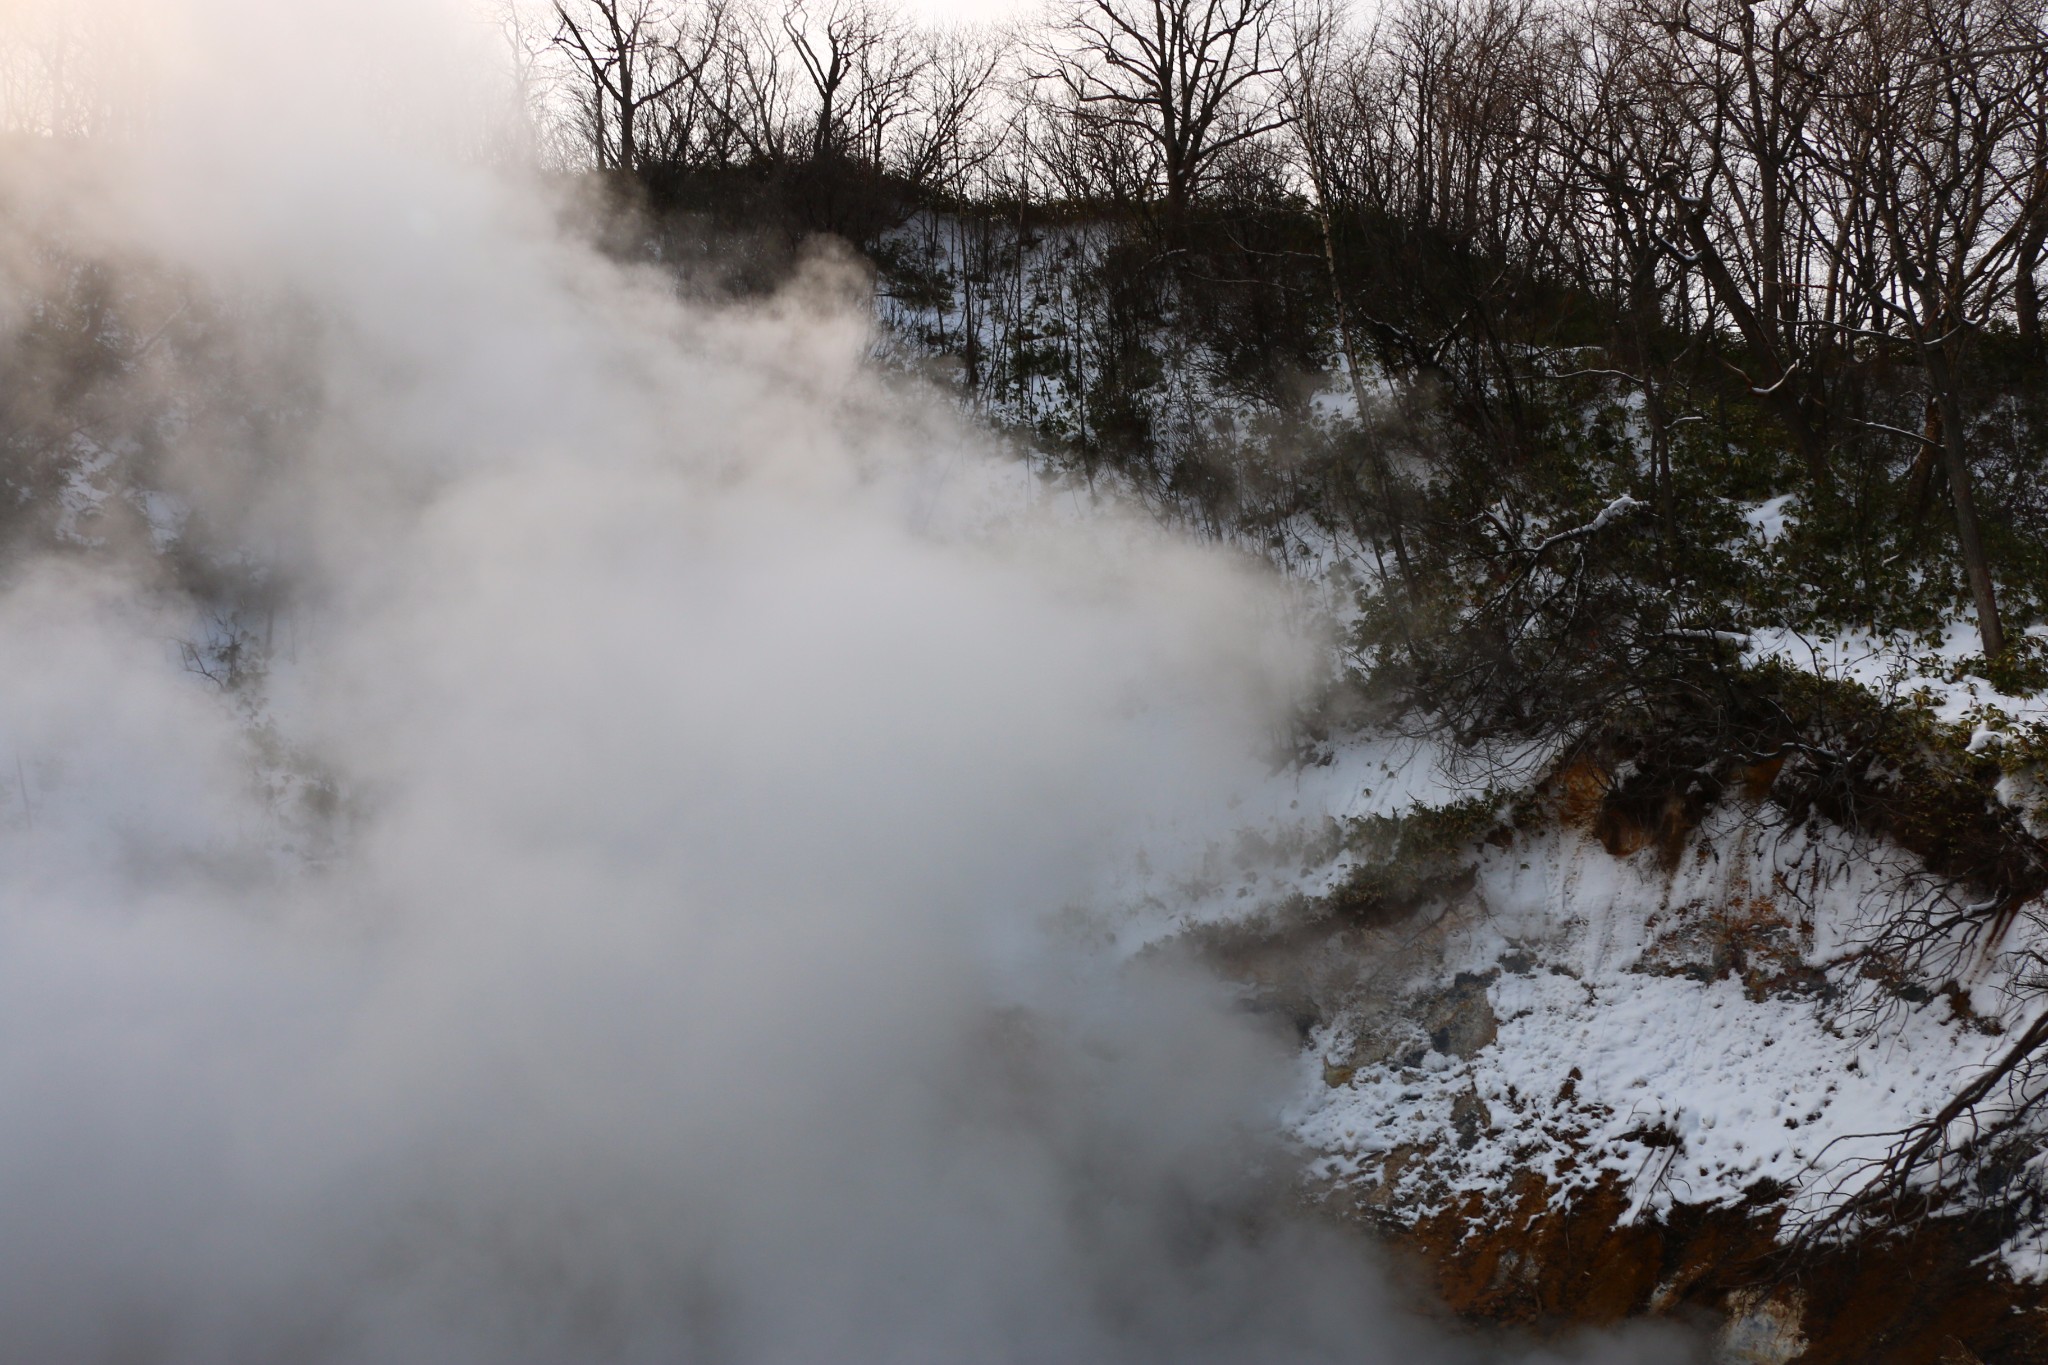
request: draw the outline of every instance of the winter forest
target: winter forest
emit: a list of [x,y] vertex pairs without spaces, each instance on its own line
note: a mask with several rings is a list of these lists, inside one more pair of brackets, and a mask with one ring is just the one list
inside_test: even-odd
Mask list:
[[1052,0],[1002,19],[946,18],[884,0],[0,0],[0,1208],[0,1355],[47,1362],[1045,1362],[1990,1363],[2048,1359],[2048,2],[1986,0]]

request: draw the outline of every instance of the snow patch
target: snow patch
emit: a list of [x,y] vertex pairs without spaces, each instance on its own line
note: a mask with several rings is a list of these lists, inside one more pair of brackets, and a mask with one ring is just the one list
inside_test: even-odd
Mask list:
[[1620,860],[1576,831],[1555,831],[1482,856],[1475,888],[1446,935],[1432,981],[1482,981],[1495,1032],[1484,1045],[1446,1052],[1440,1038],[1425,1051],[1353,1065],[1360,1016],[1341,1017],[1318,1032],[1289,1125],[1316,1154],[1310,1174],[1332,1184],[1392,1182],[1393,1203],[1418,1218],[1468,1192],[1496,1192],[1529,1171],[1563,1194],[1617,1179],[1630,1191],[1629,1218],[1666,1215],[1674,1203],[1722,1205],[1785,1197],[1795,1214],[1823,1206],[1903,1129],[1935,1114],[1961,1081],[1991,1061],[2003,1042],[1941,996],[1894,1004],[1879,1021],[1830,1008],[1847,983],[1833,978],[1885,863],[1845,844],[1821,848],[1722,813],[1711,820],[1678,870],[1665,871],[1650,851]]

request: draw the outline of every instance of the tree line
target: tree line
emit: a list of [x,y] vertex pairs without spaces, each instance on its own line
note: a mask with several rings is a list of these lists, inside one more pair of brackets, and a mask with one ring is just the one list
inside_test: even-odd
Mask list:
[[[822,202],[852,178],[869,187],[869,213],[819,225],[858,236],[930,204],[1106,214],[1150,235],[1158,257],[1186,248],[1196,225],[1258,209],[1306,216],[1323,255],[1334,331],[1350,372],[1433,373],[1475,390],[1514,427],[1532,315],[1547,294],[1591,303],[1603,319],[1596,360],[1641,393],[1659,515],[1675,520],[1670,438],[1704,357],[1768,411],[1816,485],[1829,482],[1845,445],[1874,436],[1910,451],[1909,501],[1944,496],[1987,656],[2007,643],[1973,480],[1970,351],[1989,330],[2042,344],[2041,267],[2048,236],[2048,5],[2032,0],[1398,0],[1363,21],[1322,0],[1065,0],[1029,26],[921,28],[884,0],[555,0],[523,25],[539,102],[560,154],[601,170],[641,177],[808,172]],[[1917,422],[1882,421],[1849,392],[1874,356],[1911,370],[1926,402]],[[1405,301],[1346,296],[1364,251],[1399,269]]]

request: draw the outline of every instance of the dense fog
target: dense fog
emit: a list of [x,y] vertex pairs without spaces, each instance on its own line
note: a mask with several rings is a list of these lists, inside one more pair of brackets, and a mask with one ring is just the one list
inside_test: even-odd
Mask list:
[[[1165,821],[1193,844],[1229,829],[1210,795],[1263,764],[1311,666],[1270,582],[1235,558],[1048,499],[948,411],[870,375],[855,267],[825,248],[771,301],[714,307],[580,242],[573,193],[523,168],[498,108],[491,31],[423,2],[187,0],[91,12],[124,117],[113,136],[12,142],[0,171],[0,271],[12,335],[84,270],[105,281],[130,362],[78,429],[119,456],[147,449],[159,495],[101,508],[68,548],[13,556],[0,595],[0,1119],[0,1339],[18,1360],[66,1361],[1396,1361],[1479,1350],[1418,1318],[1356,1241],[1295,1213],[1271,1116],[1297,1075],[1294,1032],[1242,1009],[1230,987],[1162,954],[1125,962],[1092,923],[1105,870]],[[62,410],[65,394],[18,385],[10,401]]]

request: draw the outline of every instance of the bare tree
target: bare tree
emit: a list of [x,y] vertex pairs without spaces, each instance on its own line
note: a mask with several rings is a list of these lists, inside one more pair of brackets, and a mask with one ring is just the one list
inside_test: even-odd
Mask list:
[[134,131],[142,122],[145,85],[137,65],[139,49],[121,24],[118,11],[57,0],[17,0],[0,18],[0,130],[62,139],[122,137]]
[[809,157],[820,164],[848,154],[873,164],[881,160],[883,144],[893,126],[909,112],[912,90],[930,59],[911,39],[912,35],[900,13],[874,0],[790,0],[781,17],[782,30],[809,84],[813,103]]
[[710,117],[703,160],[721,168],[739,165],[771,166],[786,163],[791,157],[795,103],[794,76],[787,58],[780,14],[771,14],[756,0],[728,0],[718,43],[697,83]]
[[718,46],[720,9],[706,9],[702,22],[692,24],[671,0],[553,0],[557,26],[553,43],[574,62],[582,78],[581,101],[596,163],[600,169],[638,170],[642,164],[644,117],[700,78]]
[[1361,428],[1367,432],[1366,464],[1379,517],[1366,519],[1376,544],[1383,526],[1404,585],[1412,592],[1417,580],[1403,532],[1390,461],[1382,444],[1371,436],[1368,425],[1372,408],[1365,377],[1365,359],[1339,259],[1336,231],[1340,149],[1345,137],[1345,80],[1360,64],[1348,44],[1338,7],[1323,0],[1298,8],[1293,14],[1281,87],[1281,108],[1288,118],[1311,195],[1320,235],[1338,342]]
[[2036,223],[2039,168],[2033,163],[2035,113],[2048,89],[2039,6],[2032,0],[1859,0],[1852,35],[1837,66],[1842,76],[1829,101],[1824,144],[1836,173],[1859,183],[1856,211],[1869,217],[1868,249],[1847,253],[1843,268],[1871,304],[1884,334],[1903,337],[1923,370],[1939,418],[1931,431],[1947,476],[1961,553],[1986,656],[2004,651],[2004,632],[1975,504],[1963,372],[1968,346],[2008,302],[2024,244]]
[[964,193],[968,176],[1000,151],[1002,125],[986,119],[1005,53],[1003,38],[992,29],[963,27],[921,32],[914,37],[926,56],[914,72],[910,99],[915,110],[887,156],[891,169],[913,185],[940,190],[957,198]]
[[1595,9],[1579,16],[1563,48],[1572,57],[1567,76],[1554,84],[1543,116],[1563,210],[1553,216],[1558,230],[1543,254],[1543,264],[1593,297],[1608,300],[1612,319],[1605,374],[1641,392],[1656,506],[1668,550],[1680,537],[1672,461],[1673,391],[1679,387],[1678,369],[1695,342],[1685,295],[1689,269],[1683,253],[1668,246],[1674,230],[1666,197],[1659,190],[1661,169],[1679,161],[1688,135],[1631,23],[1610,11]]
[[1482,254],[1499,260],[1515,252],[1517,233],[1540,223],[1533,159],[1541,148],[1539,116],[1545,103],[1544,69],[1549,59],[1532,0],[1412,0],[1391,15],[1381,57],[1386,69],[1379,92],[1390,127],[1388,182],[1402,197],[1394,207],[1405,218],[1475,244]]
[[1131,143],[1141,149],[1169,220],[1177,220],[1201,189],[1217,159],[1233,147],[1283,127],[1287,121],[1278,86],[1282,55],[1277,37],[1283,0],[1070,0],[1038,47],[1036,77],[1049,91],[1048,103],[1080,134],[1098,141]]
[[2024,134],[2025,148],[2024,159],[2031,168],[2025,199],[2027,223],[2015,249],[2014,304],[2016,330],[2022,342],[2037,355],[2043,347],[2042,306],[2039,276],[2048,242],[2048,98],[2033,104]]
[[1304,169],[1332,216],[1368,245],[1354,254],[1374,282],[1375,309],[1349,308],[1382,363],[1398,375],[1432,377],[1508,451],[1527,451],[1534,435],[1520,358],[1507,333],[1537,276],[1532,272],[1559,210],[1540,120],[1549,73],[1559,65],[1550,20],[1527,0],[1415,0],[1400,9],[1383,11],[1367,41],[1353,44],[1326,82],[1316,115],[1315,165]]
[[1824,257],[1802,231],[1810,223],[1800,214],[1805,176],[1813,169],[1808,140],[1828,51],[1841,19],[1823,0],[1629,0],[1632,38],[1656,59],[1654,78],[1681,119],[1685,137],[1658,175],[1675,221],[1668,247],[1700,278],[1717,317],[1733,327],[1749,357],[1743,376],[1754,394],[1776,410],[1797,443],[1816,483],[1827,479],[1828,406],[1826,365],[1831,338],[1815,333],[1813,270]]

